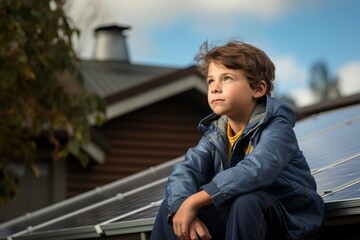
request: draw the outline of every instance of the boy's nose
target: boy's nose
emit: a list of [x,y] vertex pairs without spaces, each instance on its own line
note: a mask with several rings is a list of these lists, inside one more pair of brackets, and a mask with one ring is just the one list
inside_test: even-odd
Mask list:
[[214,84],[211,89],[211,93],[220,93],[221,91],[221,89],[219,85],[218,84]]

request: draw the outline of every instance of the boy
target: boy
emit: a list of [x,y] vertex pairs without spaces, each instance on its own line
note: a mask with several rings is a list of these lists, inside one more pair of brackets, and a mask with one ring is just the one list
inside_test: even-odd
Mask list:
[[293,129],[295,122],[294,112],[279,101],[270,97],[275,76],[275,66],[263,51],[246,43],[232,41],[225,45],[209,49],[208,44],[204,43],[195,59],[199,71],[206,79],[208,87],[208,101],[213,113],[200,122],[199,129],[203,135],[197,146],[188,150],[184,162],[175,165],[167,184],[166,198],[160,208],[154,226],[151,238],[155,240],[188,239],[210,239],[229,240],[252,239],[311,239],[315,237],[322,225],[324,216],[324,204],[322,198],[316,193],[316,184],[305,159],[299,148]]

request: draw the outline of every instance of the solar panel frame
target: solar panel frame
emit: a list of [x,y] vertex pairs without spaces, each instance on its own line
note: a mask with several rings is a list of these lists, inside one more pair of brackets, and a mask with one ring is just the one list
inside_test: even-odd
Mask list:
[[126,234],[132,233],[145,232],[151,232],[155,219],[156,218],[149,218],[145,219],[135,220],[129,221],[125,221],[108,224],[101,226],[101,227],[104,232],[106,236],[110,236]]
[[50,240],[62,240],[83,239],[95,239],[100,237],[102,236],[98,234],[93,226],[82,226],[84,227],[80,227],[68,229],[61,229],[49,231],[38,232],[32,233],[33,232],[28,233],[25,235],[18,236],[14,236],[10,239],[17,240],[39,240],[43,239]]
[[[360,215],[360,197],[357,198],[342,200],[333,201],[326,204],[326,207],[327,217],[332,217],[356,215]],[[360,216],[358,216],[358,222],[356,223],[360,223]]]

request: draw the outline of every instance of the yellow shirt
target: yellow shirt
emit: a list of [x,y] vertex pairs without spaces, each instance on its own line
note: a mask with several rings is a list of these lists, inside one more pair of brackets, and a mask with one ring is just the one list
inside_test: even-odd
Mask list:
[[232,148],[237,139],[239,138],[242,133],[244,129],[244,128],[237,133],[238,134],[233,135],[234,133],[232,129],[231,128],[230,124],[228,122],[227,127],[227,134],[229,142],[229,148],[228,155],[230,156]]

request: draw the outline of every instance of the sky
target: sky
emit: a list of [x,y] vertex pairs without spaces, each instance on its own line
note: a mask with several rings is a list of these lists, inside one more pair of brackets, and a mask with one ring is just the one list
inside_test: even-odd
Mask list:
[[346,96],[360,92],[360,1],[355,0],[203,0],[69,0],[66,6],[67,14],[81,31],[80,37],[75,40],[75,47],[81,59],[92,59],[95,41],[93,32],[96,27],[116,24],[120,26],[127,26],[132,27],[125,32],[131,63],[184,68],[194,64],[194,57],[198,51],[201,44],[205,41],[219,45],[235,39],[251,44],[263,50],[273,61],[276,67],[275,93],[279,95],[288,95],[295,99],[298,106],[306,106],[317,101],[309,88],[308,78],[311,66],[318,61],[325,61],[332,77],[339,77],[339,84],[342,95]]

